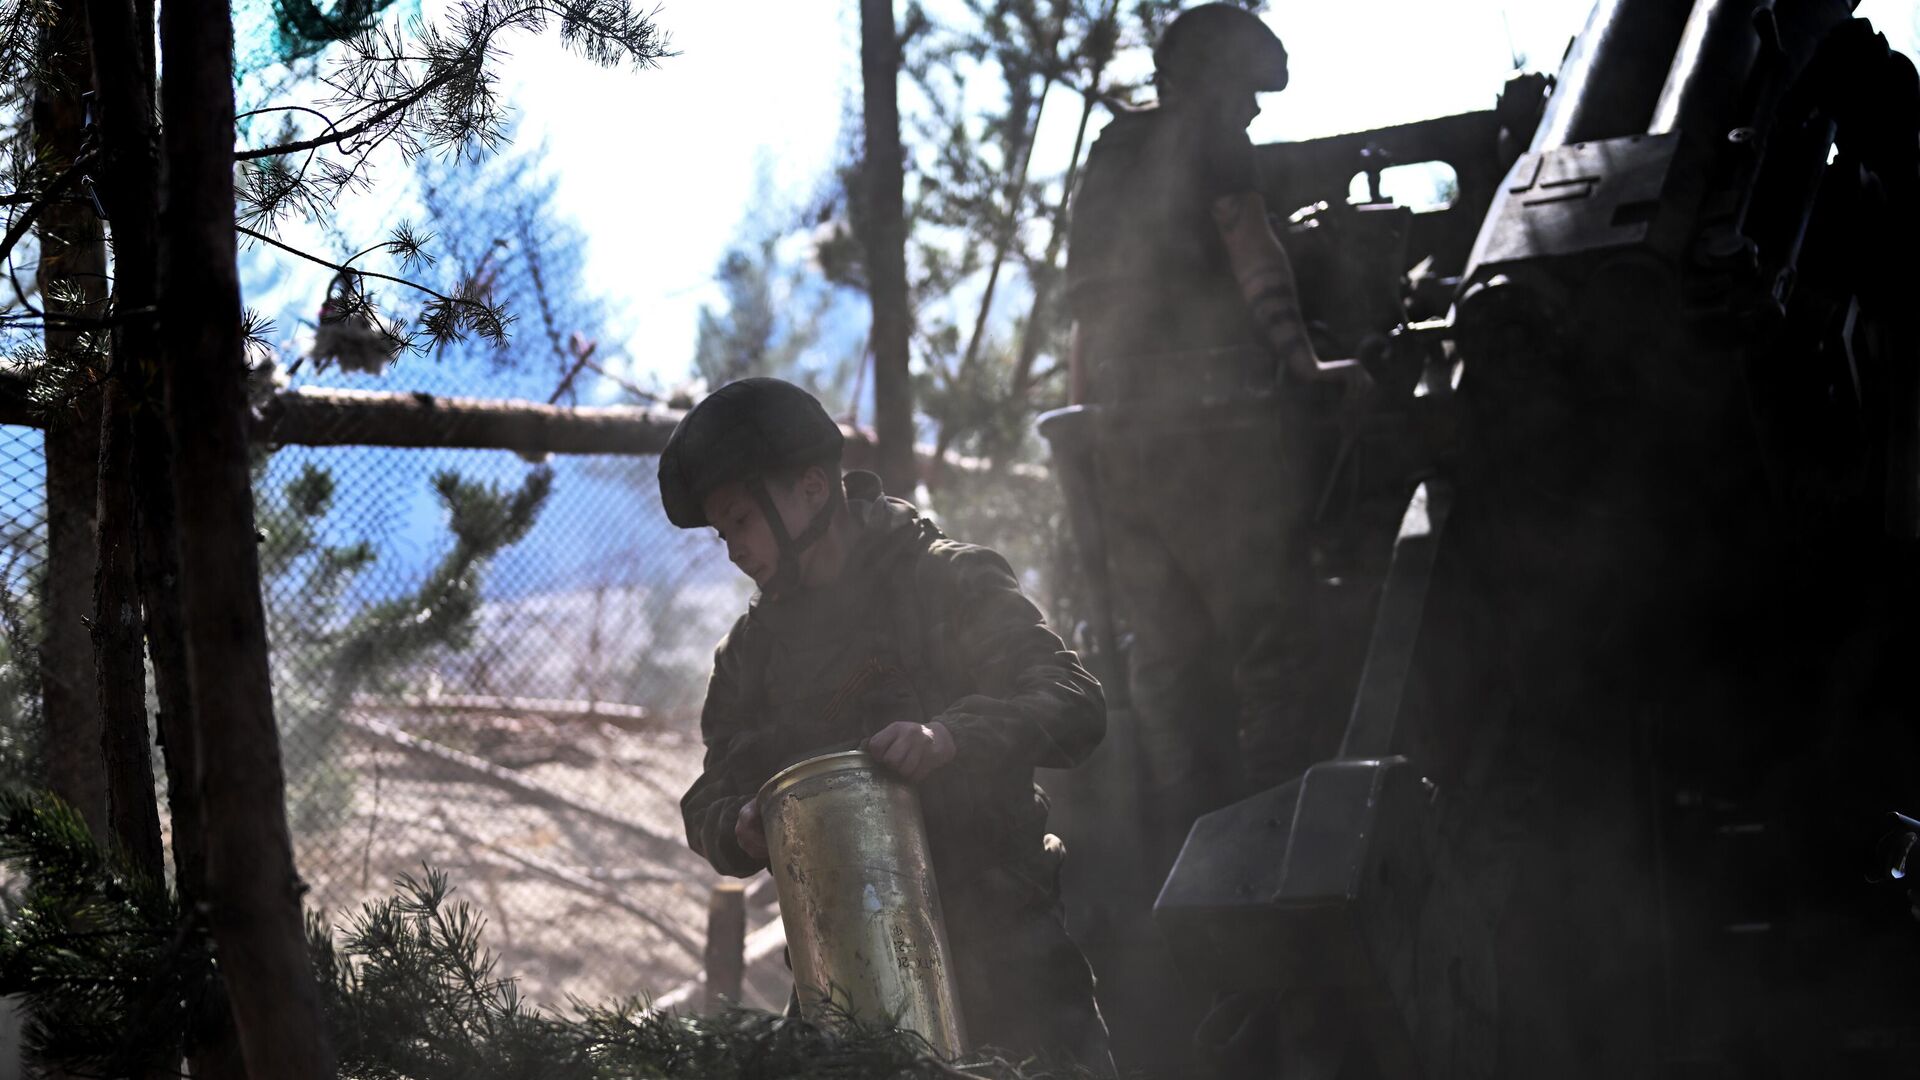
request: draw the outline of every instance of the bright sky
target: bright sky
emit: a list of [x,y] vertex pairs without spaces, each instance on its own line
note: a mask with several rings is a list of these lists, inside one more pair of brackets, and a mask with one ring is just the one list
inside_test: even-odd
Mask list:
[[629,310],[630,353],[642,368],[679,382],[691,361],[698,307],[716,297],[711,282],[715,266],[756,197],[763,168],[775,191],[802,202],[832,163],[850,79],[857,82],[858,35],[855,4],[817,0],[671,0],[656,15],[680,54],[645,72],[600,69],[566,52],[554,36],[519,40],[503,81],[504,96],[519,110],[523,142],[545,141],[550,167],[559,175],[559,210],[588,224],[590,280]]
[[[519,116],[522,144],[545,143],[548,165],[559,178],[559,210],[587,225],[589,280],[623,310],[635,368],[671,383],[683,378],[691,358],[699,306],[716,299],[712,270],[769,177],[776,203],[803,204],[832,163],[845,112],[858,106],[857,6],[848,0],[665,0],[656,14],[679,53],[651,71],[603,70],[565,52],[553,34],[514,40],[501,89]],[[1292,83],[1284,94],[1268,96],[1251,132],[1257,141],[1300,139],[1488,107],[1519,53],[1529,69],[1552,71],[1592,3],[1587,0],[1274,0],[1266,17],[1290,48]],[[1052,172],[1063,170],[1078,110],[1060,102],[1048,111],[1034,168]],[[1866,0],[1861,9],[1900,47],[1912,51],[1916,0]]]
[[[628,304],[635,365],[669,379],[680,377],[691,355],[698,307],[713,300],[712,270],[756,194],[756,178],[764,162],[780,196],[801,202],[833,161],[844,112],[858,103],[857,6],[844,0],[670,0],[657,12],[680,54],[650,72],[601,71],[566,53],[554,39],[524,40],[516,47],[504,88],[522,116],[522,138],[546,142],[564,210],[589,222],[591,277]],[[1303,138],[1489,106],[1512,65],[1509,41],[1538,65],[1551,69],[1587,10],[1589,0],[1458,0],[1347,0],[1341,3],[1278,0],[1267,17],[1291,48],[1293,80],[1288,92],[1271,97],[1251,133],[1260,141]],[[1049,108],[1034,168],[1063,171],[1078,110],[1062,102]]]

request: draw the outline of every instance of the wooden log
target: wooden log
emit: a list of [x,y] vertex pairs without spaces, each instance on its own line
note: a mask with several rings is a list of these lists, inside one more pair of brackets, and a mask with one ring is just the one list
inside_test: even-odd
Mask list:
[[393,393],[305,387],[278,393],[258,415],[252,433],[254,441],[279,445],[378,445],[394,447],[507,449],[527,454],[547,453],[645,455],[659,453],[682,414],[669,410],[621,406],[570,408],[528,402],[445,397],[421,393]]
[[505,790],[537,805],[585,817],[615,829],[637,842],[644,856],[657,862],[699,873],[707,872],[706,864],[683,843],[659,834],[646,826],[600,808],[572,799],[565,794],[473,755],[409,734],[391,723],[367,717],[349,715],[343,721],[346,727],[364,738],[421,757],[471,780]]
[[532,872],[542,878],[588,896],[633,915],[657,930],[695,962],[704,962],[705,957],[700,946],[691,936],[656,913],[614,889],[568,868],[530,854],[484,840],[455,825],[442,809],[436,814],[442,831],[468,845],[480,848]]
[[[639,456],[657,454],[684,412],[675,409],[627,406],[567,407],[512,400],[460,398],[410,392],[383,392],[304,387],[279,392],[255,417],[249,432],[252,441],[272,445],[359,445],[417,448],[501,449],[527,454],[598,454]],[[929,446],[916,449],[919,480],[935,491],[951,475],[982,475],[994,471],[986,460],[948,453],[943,460]],[[0,424],[43,425],[26,396],[26,381],[17,375],[0,373]],[[842,424],[846,436],[845,467],[875,469],[879,464],[872,433]],[[1051,477],[1045,466],[1023,463],[1004,467],[999,476],[1017,482],[1043,484]]]
[[[255,441],[276,445],[375,445],[409,448],[473,448],[509,450],[524,453],[647,455],[659,453],[684,412],[680,410],[630,406],[565,407],[520,401],[446,397],[422,393],[398,393],[305,387],[279,392],[258,415],[251,434]],[[992,471],[985,460],[950,454],[943,459],[924,446],[917,451],[920,480],[935,488],[948,473],[980,474]],[[872,437],[865,431],[844,424],[847,468],[874,468],[879,465]],[[1044,467],[1022,464],[1006,468],[1005,476],[1024,481],[1045,481],[1049,475]]]
[[745,964],[745,940],[746,914],[744,885],[736,880],[727,880],[715,884],[710,894],[704,967],[705,975],[704,1013],[713,1014],[740,1003]]

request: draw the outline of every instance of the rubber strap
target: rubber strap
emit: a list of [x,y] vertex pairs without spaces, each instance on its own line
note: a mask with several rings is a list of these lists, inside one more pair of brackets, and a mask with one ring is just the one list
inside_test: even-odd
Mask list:
[[773,593],[787,592],[797,586],[800,579],[799,555],[825,535],[831,523],[833,500],[829,500],[797,536],[787,534],[783,519],[763,480],[755,480],[748,486],[774,537],[779,553],[779,561],[774,577],[766,588]]

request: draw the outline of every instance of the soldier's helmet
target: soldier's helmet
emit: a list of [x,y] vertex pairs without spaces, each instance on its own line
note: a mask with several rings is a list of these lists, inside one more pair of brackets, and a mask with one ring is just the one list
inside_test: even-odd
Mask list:
[[1244,8],[1230,3],[1207,3],[1182,11],[1165,30],[1154,51],[1156,82],[1184,87],[1212,86],[1257,92],[1283,91],[1288,82],[1288,56],[1283,44],[1261,18]]
[[701,506],[705,498],[721,485],[736,481],[754,481],[782,469],[816,464],[836,470],[844,449],[844,434],[817,399],[799,386],[774,378],[748,378],[722,386],[693,407],[679,422],[660,455],[658,471],[661,498],[669,520],[679,528],[698,528],[710,525]]

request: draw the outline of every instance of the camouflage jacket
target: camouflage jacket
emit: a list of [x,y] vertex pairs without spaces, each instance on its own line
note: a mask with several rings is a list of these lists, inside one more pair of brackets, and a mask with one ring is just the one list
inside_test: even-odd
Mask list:
[[1067,275],[1067,306],[1080,325],[1086,356],[1098,363],[1264,343],[1245,303],[1211,207],[1220,196],[1261,190],[1253,149],[1246,132],[1212,110],[1163,106],[1118,114],[1101,133],[1088,155],[1073,206]]
[[1065,768],[1082,762],[1105,734],[1105,702],[1100,686],[1048,627],[1003,558],[989,549],[947,540],[908,503],[879,495],[848,501],[860,533],[841,579],[829,586],[778,597],[757,597],[719,645],[702,719],[704,771],[681,800],[689,844],[723,874],[747,877],[766,866],[740,849],[733,832],[737,813],[766,780],[788,764],[822,752],[846,749],[894,720],[940,721],[952,732],[957,757],[919,784],[931,851],[943,893],[998,865],[1042,862],[1046,802],[1033,780],[1034,767]]

